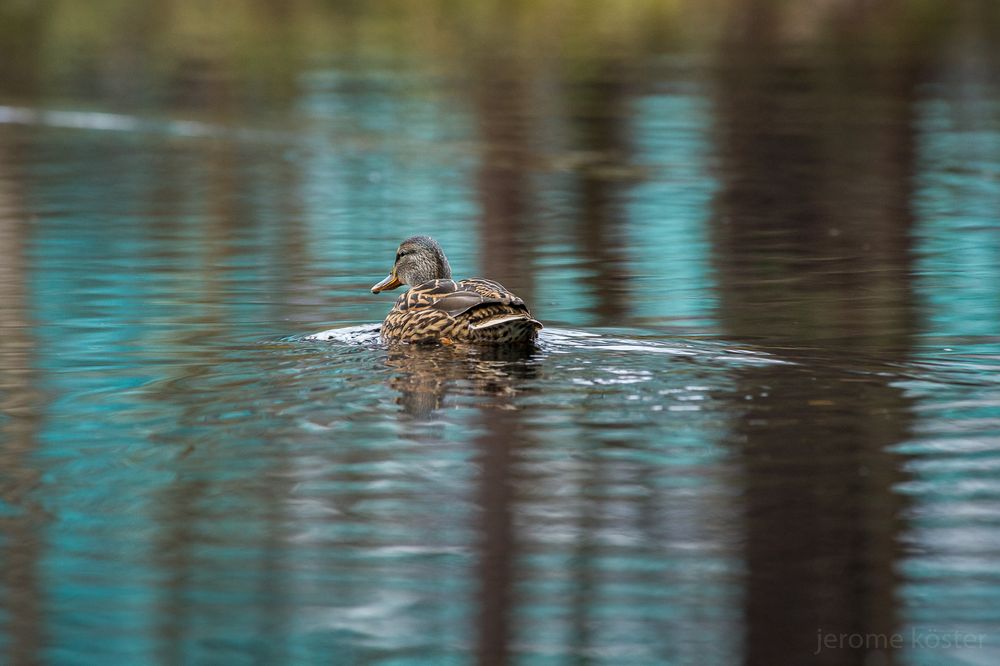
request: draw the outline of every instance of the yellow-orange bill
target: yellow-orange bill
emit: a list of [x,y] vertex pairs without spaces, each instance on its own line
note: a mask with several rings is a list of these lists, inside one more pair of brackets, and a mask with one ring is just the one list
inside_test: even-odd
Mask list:
[[387,277],[375,285],[371,287],[371,293],[378,293],[382,291],[395,289],[402,284],[398,278],[393,274],[391,272]]

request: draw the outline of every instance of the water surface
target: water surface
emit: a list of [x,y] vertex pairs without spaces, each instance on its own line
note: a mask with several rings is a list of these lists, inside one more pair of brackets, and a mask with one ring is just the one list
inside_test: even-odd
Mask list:
[[[718,14],[616,2],[566,18],[559,2],[502,11],[489,3],[395,3],[397,13],[296,2],[282,10],[235,2],[223,18],[196,2],[154,2],[148,16],[109,3],[0,6],[16,57],[0,65],[0,639],[5,663],[995,664],[1000,658],[1000,224],[1000,96],[995,12],[988,3],[918,3],[920,7],[791,11],[722,2]],[[457,276],[488,275],[520,294],[547,328],[531,351],[383,347],[373,332],[395,297],[367,291],[388,269],[399,240],[428,232],[444,245]]]

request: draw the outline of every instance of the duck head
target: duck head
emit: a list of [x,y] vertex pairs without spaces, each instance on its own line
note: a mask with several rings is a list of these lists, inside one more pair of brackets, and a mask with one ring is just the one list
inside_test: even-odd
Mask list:
[[402,285],[416,286],[435,279],[451,279],[451,269],[447,259],[438,242],[427,236],[413,236],[403,241],[398,248],[392,269],[387,277],[370,288],[373,294],[383,291],[392,290]]

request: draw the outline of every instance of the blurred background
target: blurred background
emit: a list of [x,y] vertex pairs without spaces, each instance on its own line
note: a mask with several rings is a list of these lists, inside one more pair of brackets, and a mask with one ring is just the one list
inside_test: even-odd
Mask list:
[[[1000,5],[990,0],[386,0],[154,0],[0,0],[0,643],[5,663],[682,664],[998,664],[1000,649]],[[458,276],[487,275],[521,295],[547,327],[537,351],[524,355],[385,350],[369,334],[393,302],[367,290],[389,270],[398,242],[420,232],[440,240]],[[330,327],[354,327],[322,344],[302,337]],[[823,635],[868,637],[820,647]]]

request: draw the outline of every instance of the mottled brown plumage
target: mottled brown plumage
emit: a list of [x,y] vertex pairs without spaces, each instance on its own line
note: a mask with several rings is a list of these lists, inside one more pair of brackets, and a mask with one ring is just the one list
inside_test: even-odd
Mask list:
[[471,343],[476,344],[531,344],[542,325],[534,319],[524,302],[497,282],[480,278],[452,281],[450,266],[439,245],[430,237],[416,236],[406,240],[400,245],[392,271],[384,280],[372,287],[373,294],[406,284],[415,285],[399,297],[381,326],[381,337],[387,342]]

